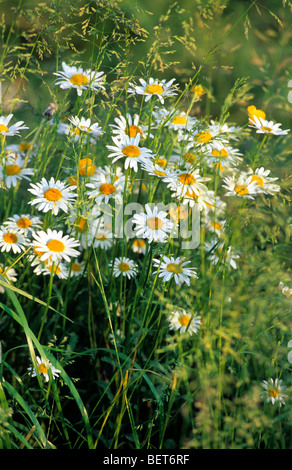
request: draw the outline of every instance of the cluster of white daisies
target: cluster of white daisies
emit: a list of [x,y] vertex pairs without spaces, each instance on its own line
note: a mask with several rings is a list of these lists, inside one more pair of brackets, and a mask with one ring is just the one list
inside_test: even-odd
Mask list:
[[[28,190],[32,199],[27,203],[36,210],[38,215],[15,214],[3,222],[0,228],[0,251],[18,255],[27,251],[26,255],[36,274],[53,275],[63,279],[84,274],[86,267],[82,251],[89,247],[109,250],[114,244],[115,234],[110,220],[103,216],[102,204],[123,203],[125,195],[137,190],[136,182],[140,180],[140,190],[147,186],[148,194],[169,194],[169,201],[176,203],[173,210],[160,210],[157,204],[146,204],[144,212],[136,213],[131,219],[133,230],[132,250],[134,254],[133,259],[123,256],[115,258],[108,266],[115,277],[124,276],[129,279],[137,275],[140,262],[135,260],[135,254],[145,254],[148,246],[153,243],[166,243],[177,228],[179,221],[188,218],[190,209],[196,205],[202,214],[201,221],[212,236],[204,245],[210,263],[223,263],[236,270],[238,255],[231,246],[225,246],[224,237],[226,202],[223,197],[234,197],[253,200],[258,194],[275,195],[280,189],[268,170],[262,167],[254,168],[245,165],[243,156],[235,145],[240,135],[240,128],[210,121],[208,125],[173,106],[170,111],[164,107],[165,99],[177,96],[178,88],[174,79],[169,81],[150,78],[149,80],[140,79],[138,85],[129,82],[128,92],[131,96],[142,95],[146,106],[148,101],[153,100],[150,115],[148,109],[146,122],[137,115],[126,114],[115,118],[111,125],[112,143],[107,145],[108,161],[106,166],[97,166],[97,162],[85,156],[78,161],[75,175],[67,177],[62,181],[53,177],[30,184]],[[0,180],[4,191],[13,188],[23,179],[30,180],[35,170],[26,166],[31,161],[25,157],[30,144],[8,145],[4,138],[4,154],[0,167]],[[153,274],[164,282],[174,281],[177,285],[190,284],[192,278],[197,278],[197,271],[186,257],[162,254],[153,260]],[[69,66],[63,62],[61,72],[57,72],[56,84],[65,90],[76,89],[78,96],[104,87],[105,78],[103,73]],[[92,122],[90,118],[74,116],[58,122],[53,115],[49,125],[57,125],[57,132],[76,142],[93,145],[97,145],[104,131],[98,122]],[[285,135],[289,131],[280,129],[281,125],[266,120],[265,113],[251,105],[248,110],[249,126],[266,135]],[[196,333],[200,327],[200,316],[178,309],[170,315],[170,327],[181,332]],[[9,137],[19,135],[19,131],[28,128],[20,122],[10,126],[12,115],[0,118],[0,135]],[[153,152],[155,139],[163,140],[165,132],[170,135],[173,143],[171,151],[164,154]],[[15,282],[17,275],[14,269],[1,263],[2,274],[11,282]],[[67,233],[58,226],[58,214],[67,214]],[[220,195],[208,186],[215,176],[219,178]],[[82,202],[78,204],[80,183],[85,189]],[[34,157],[35,149],[30,149],[30,158]],[[168,148],[161,143],[160,148]]]

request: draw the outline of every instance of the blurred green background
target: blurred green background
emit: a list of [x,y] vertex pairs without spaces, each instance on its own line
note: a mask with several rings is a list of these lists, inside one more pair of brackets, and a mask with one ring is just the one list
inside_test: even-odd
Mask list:
[[[10,47],[1,69],[3,112],[8,113],[12,105],[20,112],[39,115],[45,106],[54,99],[54,78],[53,74],[63,59],[70,63],[79,62],[86,68],[89,63],[97,64],[106,72],[108,83],[114,83],[118,74],[122,83],[127,71],[137,77],[149,75],[169,79],[175,77],[183,88],[213,49],[197,80],[208,92],[200,104],[199,112],[208,112],[214,117],[218,116],[227,95],[237,78],[247,77],[249,86],[243,96],[239,96],[232,110],[232,120],[239,124],[246,123],[246,106],[253,104],[264,109],[271,120],[282,122],[285,129],[290,125],[292,112],[288,97],[289,88],[288,82],[292,77],[291,34],[291,1],[265,0],[253,5],[247,15],[243,15],[252,2],[248,0],[181,0],[177,3],[166,0],[136,0],[80,1],[57,0],[41,2],[37,0],[2,0],[0,4],[2,21],[2,54],[12,23],[13,29],[9,41]],[[148,52],[152,49],[153,53],[151,59]],[[26,102],[16,102],[15,98]]]

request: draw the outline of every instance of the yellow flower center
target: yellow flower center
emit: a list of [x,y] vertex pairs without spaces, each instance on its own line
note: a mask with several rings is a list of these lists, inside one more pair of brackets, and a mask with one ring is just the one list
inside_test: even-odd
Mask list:
[[62,194],[60,190],[56,188],[49,188],[49,189],[45,191],[44,196],[48,201],[54,201],[52,202],[58,201],[62,198]]
[[174,208],[170,209],[169,213],[170,217],[174,220],[186,220],[188,217],[188,212],[186,208],[182,205],[181,205],[176,208]]
[[77,184],[77,177],[75,176],[69,176],[68,179],[69,185],[72,186],[76,186]]
[[7,243],[8,243],[12,244],[17,242],[18,238],[16,234],[12,233],[7,233],[3,236],[3,240]]
[[249,117],[250,120],[254,121],[254,116],[258,117],[256,118],[260,118],[264,119],[266,118],[266,114],[265,112],[261,110],[256,108],[256,107],[252,105],[253,106],[249,106],[247,109]]
[[127,263],[123,263],[123,262],[119,264],[118,267],[119,270],[125,272],[129,271],[130,269],[129,265]]
[[100,186],[99,191],[105,195],[109,195],[114,193],[116,190],[115,186],[113,184],[107,183],[105,183]]
[[140,248],[144,248],[146,244],[144,240],[140,239],[136,239],[138,240],[134,240],[133,245],[138,247]]
[[256,175],[252,175],[252,177],[251,182],[256,181],[258,185],[262,187],[264,185],[264,181],[263,180],[260,176]]
[[183,272],[182,268],[179,264],[175,263],[171,263],[167,265],[167,271],[170,272],[177,274],[179,274],[179,273]]
[[65,246],[63,242],[59,240],[53,239],[48,241],[47,245],[46,245],[49,250],[55,252],[62,252],[65,250]]
[[194,93],[196,95],[200,98],[202,95],[206,93],[203,88],[202,85],[195,85],[191,88],[190,92]]
[[228,157],[228,153],[226,149],[216,150],[218,149],[213,149],[211,155],[212,153],[212,156],[218,157],[222,157],[226,158]]
[[178,319],[179,322],[181,326],[183,326],[187,327],[190,321],[191,317],[191,316],[186,314],[182,314]]
[[186,125],[187,123],[187,118],[183,116],[174,116],[172,120],[172,123],[175,125]]
[[104,232],[100,232],[96,234],[95,237],[96,239],[101,241],[105,241],[107,238],[106,234]]
[[42,363],[38,365],[38,370],[40,373],[44,373],[44,374],[48,373],[47,369],[45,365],[45,364]]
[[157,163],[159,166],[164,168],[167,164],[167,160],[165,158],[161,157],[160,157],[157,162]]
[[236,186],[235,186],[234,190],[239,196],[243,196],[249,193],[249,191],[247,187],[243,185],[238,185]]
[[74,223],[74,227],[77,228],[78,228],[78,232],[81,233],[86,232],[87,228],[87,221],[84,217],[80,217],[77,221],[77,218]]
[[51,272],[53,271],[54,274],[58,274],[62,271],[61,270],[58,266],[49,265],[48,267],[47,265],[48,270]]
[[197,134],[196,133],[195,139],[196,141],[201,143],[205,143],[209,142],[212,138],[212,137],[211,133],[204,131],[202,131]]
[[132,157],[136,158],[140,156],[141,153],[139,148],[137,146],[133,145],[127,145],[122,149],[122,153],[128,157]]
[[156,217],[152,217],[147,220],[147,226],[152,230],[158,230],[162,228],[163,226],[163,222],[160,218]]
[[80,131],[81,132],[79,128],[74,126],[75,127],[71,127],[70,130],[70,134],[80,135]]
[[25,143],[21,143],[18,148],[20,152],[21,151],[26,151],[30,149],[31,145],[31,143],[27,142],[23,142]]
[[21,168],[18,165],[14,164],[8,164],[10,165],[6,165],[6,175],[11,176],[19,174],[21,172]]
[[262,125],[261,130],[268,132],[272,132],[273,129],[269,127],[265,126],[263,126]]
[[90,158],[84,158],[80,160],[79,165],[79,174],[82,176],[91,176],[95,173],[96,167]]
[[223,249],[222,247],[218,247],[214,253],[217,258],[221,258],[220,257],[222,253]]
[[224,167],[221,162],[220,162],[216,164],[215,167],[217,169],[220,171],[224,171]]
[[215,230],[222,230],[223,227],[221,223],[214,221],[216,222],[212,222],[211,225]]
[[138,133],[139,134],[142,134],[142,130],[137,126],[133,125],[129,125],[131,126],[126,127],[125,132],[129,137],[136,137]]
[[187,153],[183,155],[183,159],[190,163],[195,163],[197,161],[197,157],[194,153],[190,152],[187,152]]
[[25,217],[18,219],[17,224],[20,228],[27,228],[31,226],[32,224],[31,220],[29,218]]
[[275,398],[279,396],[279,394],[278,390],[277,390],[273,388],[269,390],[268,393],[270,396],[271,397]]
[[0,124],[0,132],[8,132],[9,131],[8,127],[3,124]]
[[72,271],[76,272],[80,272],[81,270],[81,266],[78,264],[73,262],[71,266]]
[[163,91],[163,87],[161,85],[157,84],[151,84],[153,85],[148,85],[145,90],[146,93],[152,94],[156,93],[157,94],[161,94]]
[[196,181],[195,177],[191,174],[186,173],[182,173],[178,179],[179,182],[184,185],[191,185],[195,183]]
[[91,132],[92,130],[92,128],[85,126],[80,125],[80,129],[83,131]]
[[291,289],[285,288],[284,288],[282,292],[286,297],[290,297],[292,294],[292,293]]
[[89,81],[85,74],[79,73],[72,75],[70,79],[70,82],[74,85],[79,86],[86,85],[90,82]]

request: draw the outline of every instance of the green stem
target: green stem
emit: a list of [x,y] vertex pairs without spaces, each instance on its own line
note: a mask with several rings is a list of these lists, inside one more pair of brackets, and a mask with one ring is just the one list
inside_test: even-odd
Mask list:
[[54,266],[55,264],[53,262],[51,269],[51,271],[49,285],[48,299],[44,314],[43,316],[41,325],[38,336],[38,339],[39,341],[43,330],[47,315],[50,304],[52,292],[52,288],[54,273]]

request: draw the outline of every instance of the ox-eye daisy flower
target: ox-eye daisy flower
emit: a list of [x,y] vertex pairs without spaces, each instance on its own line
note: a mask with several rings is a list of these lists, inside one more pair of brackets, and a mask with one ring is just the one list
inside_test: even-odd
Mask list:
[[2,225],[0,228],[0,247],[2,252],[8,252],[12,250],[14,254],[20,253],[26,249],[28,245],[28,241],[26,237],[21,233],[17,230],[11,229]]
[[213,202],[212,203],[206,202],[206,205],[205,210],[207,214],[211,213],[213,214],[212,216],[214,217],[214,212],[216,215],[216,217],[225,217],[226,206],[227,206],[226,202],[222,200],[219,196],[215,196],[215,192],[213,191],[209,191],[213,198]]
[[269,194],[273,194],[280,191],[281,187],[273,182],[279,179],[276,177],[271,177],[269,176],[270,172],[270,170],[265,170],[263,166],[254,170],[250,169],[249,167],[246,173],[252,177],[251,182],[256,181],[257,185],[258,192],[261,192]]
[[36,377],[37,376],[37,372],[42,375],[44,378],[47,383],[49,380],[49,375],[48,368],[51,372],[54,379],[60,375],[58,374],[62,372],[61,371],[55,368],[48,360],[44,360],[37,356],[36,355],[37,367],[37,371],[36,371],[34,367],[29,367],[28,370],[32,377]]
[[81,119],[76,116],[74,117],[69,118],[69,121],[77,128],[82,132],[89,134],[96,138],[102,135],[102,128],[100,127],[98,123],[91,123],[91,119],[90,118],[86,119],[82,116]]
[[179,333],[183,334],[187,331],[190,335],[197,333],[201,326],[201,317],[197,315],[193,315],[185,310],[183,309],[181,310],[177,310],[173,312],[169,315],[170,330],[174,330],[179,332]]
[[38,210],[46,213],[51,210],[54,215],[57,215],[60,209],[67,213],[69,207],[74,200],[77,196],[72,190],[74,187],[66,184],[58,180],[56,181],[52,176],[48,182],[45,178],[42,178],[41,182],[36,184],[31,184],[31,188],[27,190],[37,197],[28,203],[36,206]]
[[190,285],[190,279],[193,277],[197,278],[196,269],[192,267],[185,267],[190,261],[183,257],[176,257],[178,258],[163,256],[159,259],[153,259],[153,266],[158,269],[152,273],[155,274],[159,271],[158,276],[165,282],[167,282],[173,278],[176,284],[180,286],[185,282],[188,285]]
[[78,277],[84,274],[86,265],[87,264],[83,261],[74,260],[71,265],[71,269],[70,276],[73,277]]
[[263,134],[283,135],[287,135],[290,130],[291,129],[284,130],[280,129],[280,128],[282,124],[280,123],[275,123],[272,121],[268,121],[260,117],[259,118],[255,116],[254,116],[252,121],[250,121],[249,127],[252,127],[256,129],[256,133]]
[[6,117],[2,116],[0,118],[0,135],[7,136],[11,136],[20,135],[19,131],[24,129],[28,129],[28,127],[27,126],[23,126],[24,121],[20,121],[16,123],[11,126],[9,126],[9,124],[14,114],[10,114]]
[[[195,192],[195,191],[191,190],[187,190],[182,200],[182,204],[187,205],[190,207],[194,207],[196,203],[197,204],[200,211],[214,205],[214,192],[208,190],[206,186],[205,188],[201,188]],[[177,198],[178,194],[173,192],[172,197]]]
[[198,122],[198,120],[194,117],[189,116],[186,112],[181,111],[177,111],[171,118],[169,122],[167,124],[169,129],[172,129],[176,131],[179,131],[179,140],[181,140],[181,136],[183,135],[184,131],[189,131],[193,128],[195,127]]
[[99,88],[104,88],[101,82],[103,79],[104,72],[96,72],[89,69],[85,70],[82,68],[78,68],[75,66],[70,67],[64,62],[62,62],[63,71],[54,73],[58,78],[55,83],[61,87],[59,88],[65,89],[76,88],[78,96],[81,96],[83,91],[87,88],[92,88],[95,92]]
[[96,166],[92,160],[91,158],[86,157],[79,160],[78,168],[78,172],[80,176],[90,177],[94,175],[95,175],[96,170]]
[[263,110],[255,108],[257,107],[253,105],[250,106],[249,105],[247,109],[249,121],[253,123],[255,120],[256,119],[260,119],[258,118],[264,119],[266,118],[266,114]]
[[91,231],[92,243],[94,248],[100,247],[101,248],[106,250],[110,248],[112,248],[111,247],[113,243],[113,235],[112,231],[107,228],[104,227],[104,221],[101,219],[95,219],[93,223],[92,224]]
[[286,388],[286,386],[282,385],[282,380],[269,378],[268,380],[263,380],[262,385],[264,389],[264,391],[262,394],[262,398],[265,398],[267,403],[272,403],[272,405],[278,403],[280,407],[285,404],[285,398],[288,396],[283,392]]
[[164,108],[160,108],[156,107],[153,112],[153,116],[157,124],[161,124],[165,122],[165,125],[170,129],[177,131],[190,131],[198,122],[197,118],[189,116],[185,111],[180,111],[180,110],[173,112],[171,109],[170,111]]
[[216,234],[216,235],[220,237],[221,236],[224,229],[225,223],[226,225],[226,220],[221,220],[216,216],[215,218],[213,213],[211,217],[208,212],[205,218],[204,225],[208,230]]
[[193,149],[203,151],[210,152],[217,143],[227,145],[228,141],[223,134],[218,134],[216,130],[214,130],[211,126],[207,126],[204,128],[196,128],[191,131],[188,138],[188,143],[185,150]]
[[16,187],[18,181],[24,179],[29,180],[32,174],[33,176],[34,170],[30,168],[23,168],[24,160],[19,157],[17,159],[13,160],[10,158],[7,160],[4,158],[0,167],[0,181],[3,181],[7,188]]
[[282,293],[284,295],[289,298],[290,297],[292,296],[292,288],[290,288],[287,286],[285,286],[283,282],[279,282],[279,286],[278,286]]
[[8,218],[4,223],[5,226],[10,229],[16,230],[25,235],[27,235],[31,232],[37,229],[40,229],[42,225],[42,222],[40,218],[36,216],[32,216],[29,214],[22,214],[20,215],[16,214]]
[[147,160],[146,160],[141,163],[141,169],[145,170],[149,175],[158,176],[156,177],[162,178],[167,177],[171,174],[171,170],[166,168],[157,162],[156,163],[153,159],[149,160],[151,159]]
[[222,186],[227,189],[225,196],[236,196],[250,199],[254,199],[254,195],[258,194],[258,190],[259,186],[256,180],[252,180],[252,176],[245,173],[238,173],[231,176],[225,177],[223,180],[224,184]]
[[122,169],[119,167],[112,167],[108,165],[104,165],[106,166],[96,168],[93,178],[94,180],[98,180],[102,174],[106,177],[110,177],[115,181],[119,180],[120,184],[124,184],[125,180],[125,176],[123,173]]
[[[137,264],[132,260],[126,257],[119,257],[114,260],[113,269],[113,273],[115,277],[117,277],[121,275],[128,278],[129,279],[135,276],[137,272]],[[112,267],[112,263],[110,263],[110,267]]]
[[126,117],[122,116],[116,117],[114,120],[116,124],[109,125],[113,128],[112,133],[121,138],[126,135],[129,137],[136,137],[138,133],[143,137],[145,137],[147,133],[148,127],[143,125],[139,124],[139,115],[134,115],[133,117],[127,112]]
[[135,253],[141,254],[145,254],[146,252],[146,243],[144,239],[138,238],[139,239],[135,239],[132,244],[132,251]]
[[59,261],[56,264],[49,259],[42,262],[40,263],[34,271],[37,275],[51,275],[51,274],[55,275],[60,279],[68,279],[69,274],[68,267],[63,263]]
[[228,125],[227,123],[222,124],[213,120],[210,120],[210,123],[208,127],[210,132],[213,136],[221,136],[228,137],[228,139],[238,140],[238,135],[241,131],[241,127],[239,126]]
[[43,253],[40,257],[41,262],[47,260],[45,259],[51,258],[52,262],[57,262],[63,259],[68,262],[71,262],[71,257],[76,258],[80,253],[74,248],[80,245],[79,241],[72,237],[71,238],[67,235],[63,235],[62,231],[48,229],[47,232],[43,231],[39,231],[32,234],[34,239],[31,244],[31,246],[35,247],[39,253]]
[[187,220],[189,216],[189,208],[182,204],[170,204],[170,207],[168,212],[172,220],[176,222],[183,220]]
[[224,145],[221,143],[214,143],[213,148],[208,152],[207,157],[207,165],[212,166],[222,162],[224,166],[230,166],[230,165],[234,166],[238,164],[242,160],[241,155],[242,155],[239,150],[232,147],[228,145]]
[[96,205],[91,208],[87,204],[82,208],[82,212],[79,211],[77,215],[76,210],[72,210],[69,220],[73,225],[75,237],[78,238],[83,248],[86,249],[91,246],[94,240],[94,234],[97,228],[94,228],[94,224],[100,224],[102,219],[107,219],[106,215],[100,217],[101,213],[98,208],[100,207]]
[[[14,268],[5,268],[5,267],[1,262],[0,267],[0,274],[8,283],[12,283],[17,281],[17,273]],[[4,293],[5,292],[5,288],[4,287],[0,285],[0,293]]]
[[162,80],[150,78],[147,83],[144,79],[140,78],[140,85],[136,85],[129,83],[128,93],[133,94],[145,95],[145,102],[149,101],[152,96],[156,96],[160,100],[161,104],[164,104],[164,98],[177,95],[176,88],[173,84],[176,79],[171,79],[167,83],[165,79]]
[[151,207],[151,205],[147,204],[145,205],[146,213],[142,212],[133,216],[132,221],[136,225],[135,229],[135,235],[139,238],[148,239],[148,243],[155,242],[160,242],[165,243],[175,224],[168,219],[168,213],[159,209],[158,206]]
[[282,293],[287,297],[291,297],[292,293],[292,289],[287,286],[285,286],[284,288],[283,286]]
[[113,163],[122,158],[124,158],[124,169],[133,168],[136,173],[138,170],[138,163],[142,162],[146,159],[153,156],[152,151],[144,147],[139,147],[139,143],[141,134],[137,134],[136,137],[125,136],[121,139],[116,137],[112,137],[115,146],[107,145],[107,149],[112,152],[108,155],[109,158],[113,158]]
[[183,197],[188,193],[186,192],[193,193],[199,195],[200,191],[206,191],[207,189],[206,185],[202,183],[210,180],[210,178],[200,176],[199,169],[195,170],[188,169],[190,170],[181,170],[173,173],[169,178],[169,182],[168,186],[171,190],[176,192],[177,197]]
[[225,243],[215,238],[209,242],[205,242],[204,249],[208,254],[208,258],[214,266],[221,262],[226,266],[237,270],[237,265],[236,261],[239,257],[238,253],[236,253],[234,249],[230,246],[225,249]]
[[122,202],[122,192],[124,188],[123,181],[119,179],[114,180],[109,176],[105,176],[104,174],[100,173],[95,180],[93,176],[88,184],[87,182],[86,187],[91,189],[86,193],[90,199],[94,198],[96,203],[99,204],[103,202],[107,204],[111,200],[109,199],[115,198],[117,201]]
[[24,157],[27,155],[28,151],[30,155],[34,155],[36,154],[37,146],[31,142],[27,141],[22,141],[18,144],[11,144],[6,147],[7,151],[11,151],[14,153],[18,156]]

